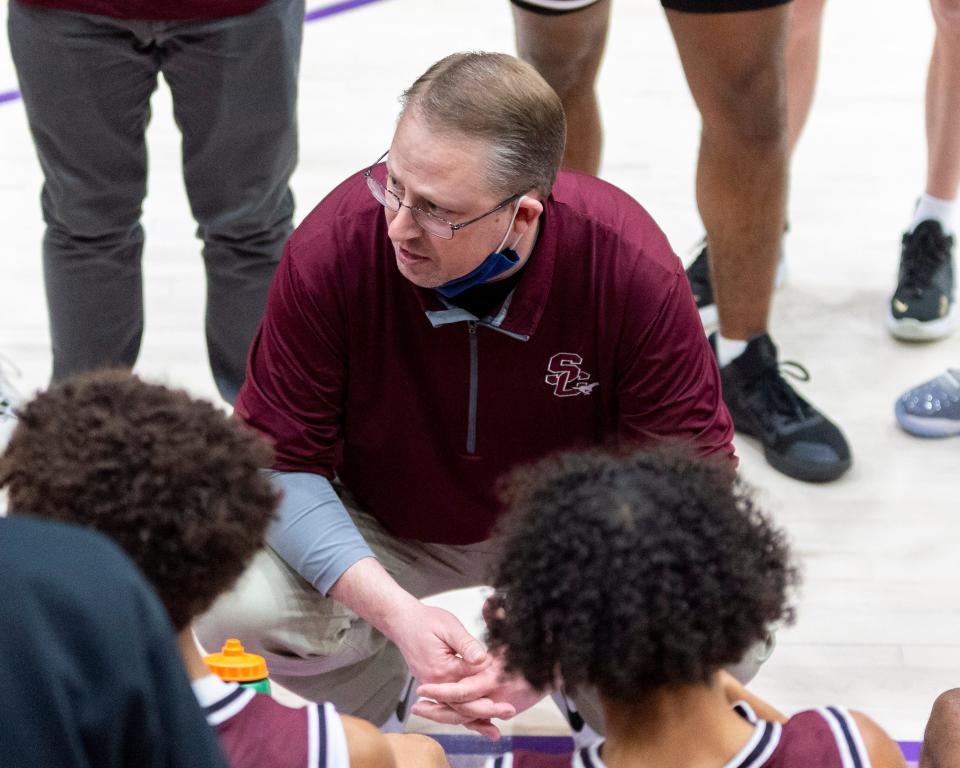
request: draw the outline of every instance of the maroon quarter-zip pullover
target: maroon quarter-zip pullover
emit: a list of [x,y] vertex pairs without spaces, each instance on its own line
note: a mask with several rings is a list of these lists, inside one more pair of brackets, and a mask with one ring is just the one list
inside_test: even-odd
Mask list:
[[651,216],[627,194],[595,178],[563,171],[545,207],[535,248],[513,293],[484,320],[443,302],[435,292],[415,287],[398,272],[382,208],[371,196],[360,173],[345,181],[315,208],[290,239],[273,284],[264,320],[252,346],[246,382],[237,402],[237,414],[272,440],[278,470],[338,476],[363,508],[397,536],[442,543],[466,544],[487,538],[500,510],[495,483],[510,469],[559,450],[623,441],[642,445],[665,439],[687,441],[701,454],[732,453],[732,423],[721,398],[719,374],[679,260]]

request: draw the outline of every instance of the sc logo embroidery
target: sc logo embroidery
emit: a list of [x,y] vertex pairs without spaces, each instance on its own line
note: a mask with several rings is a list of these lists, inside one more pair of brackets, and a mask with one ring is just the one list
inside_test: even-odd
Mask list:
[[590,374],[580,369],[584,359],[576,353],[561,352],[552,356],[548,363],[548,373],[545,377],[545,382],[554,387],[554,394],[558,397],[568,397],[582,395],[590,395],[599,382],[589,382]]

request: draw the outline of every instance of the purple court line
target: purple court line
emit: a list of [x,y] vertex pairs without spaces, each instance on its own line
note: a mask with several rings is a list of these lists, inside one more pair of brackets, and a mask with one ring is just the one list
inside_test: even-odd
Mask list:
[[448,755],[496,755],[515,750],[522,750],[547,754],[561,754],[573,752],[573,739],[565,736],[506,736],[495,743],[481,736],[444,734],[440,735],[430,735],[442,745]]
[[906,760],[910,762],[915,762],[919,760],[921,744],[923,742],[908,741],[910,742],[898,742],[900,748]]
[[[382,0],[343,0],[342,2],[338,2],[309,11],[305,14],[304,21],[308,23],[335,15],[367,5],[384,1]],[[0,92],[0,104],[17,101],[22,96],[18,90],[10,90],[12,91]]]
[[370,4],[377,2],[381,2],[383,0],[343,0],[343,1],[326,6],[310,11],[305,14],[305,21],[310,22],[364,6]]
[[[573,740],[568,736],[508,736],[495,743],[481,736],[444,734],[432,736],[443,746],[448,755],[495,755],[514,750],[522,750],[550,754],[561,754],[571,752],[573,748]],[[916,741],[902,741],[898,743],[907,763],[915,763],[919,758],[921,743]]]

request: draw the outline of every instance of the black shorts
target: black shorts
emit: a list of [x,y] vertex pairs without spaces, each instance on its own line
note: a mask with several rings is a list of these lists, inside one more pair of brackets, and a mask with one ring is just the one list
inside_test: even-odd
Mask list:
[[[661,4],[665,9],[691,13],[719,13],[758,10],[787,4],[791,0],[661,0]],[[512,4],[525,10],[544,15],[561,15],[583,9],[598,2],[600,0],[511,0]]]

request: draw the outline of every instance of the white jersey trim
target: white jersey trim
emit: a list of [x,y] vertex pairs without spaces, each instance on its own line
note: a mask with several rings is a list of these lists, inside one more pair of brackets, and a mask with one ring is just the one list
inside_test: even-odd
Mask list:
[[316,702],[311,702],[306,705],[307,727],[307,736],[308,740],[307,749],[307,768],[321,768],[319,764],[320,746],[320,733],[319,714]]
[[[349,768],[350,758],[345,731],[341,717],[331,703],[323,703],[324,713],[326,748],[326,757],[324,766],[317,764],[315,768]],[[320,705],[312,704],[313,710],[312,716],[319,722],[319,714],[315,709]],[[309,768],[314,768],[315,763],[311,763]]]
[[[765,764],[780,743],[782,728],[780,723],[756,720],[754,730],[748,741],[723,768],[759,768]],[[600,752],[603,740],[575,752],[572,762],[572,768],[607,768],[601,757]],[[768,740],[760,753],[747,763],[748,759],[763,739],[768,734]],[[746,709],[751,715],[755,715],[749,705],[744,705]],[[498,768],[496,765],[488,768]]]
[[512,752],[509,752],[488,758],[484,764],[484,768],[513,768],[514,760],[514,756]]
[[213,673],[192,681],[191,686],[199,704],[203,708],[214,705],[238,688],[238,683],[227,683]]
[[573,768],[607,768],[600,757],[600,750],[604,742],[600,740],[578,750],[574,753]]
[[[747,714],[745,718],[754,725],[754,730],[749,739],[733,758],[725,764],[724,768],[756,768],[762,766],[779,744],[782,730],[779,723],[770,723],[758,719],[750,706],[742,702],[738,702],[736,706],[741,706],[745,709]],[[754,759],[748,762],[746,761],[757,748],[764,736],[770,733],[767,743],[761,753]],[[750,715],[754,716],[751,721]]]
[[828,724],[835,739],[841,759],[843,768],[871,768],[871,762],[860,732],[854,720],[847,709],[839,707],[824,707],[815,710]]
[[732,704],[732,708],[745,719],[752,724],[756,724],[759,720],[759,718],[749,703],[743,700],[738,700]]
[[743,764],[731,763],[731,768],[759,768],[765,764],[778,746],[779,745],[782,732],[782,725],[778,722],[758,721],[757,726],[764,732],[769,731],[769,739],[765,747],[755,760],[748,764]]
[[[239,688],[238,683],[226,683],[215,675],[209,675],[192,682],[192,688],[200,706],[206,710],[234,694]],[[212,712],[207,713],[206,718],[209,725],[215,728],[243,710],[257,693],[252,689],[245,689],[232,701],[227,705]]]

